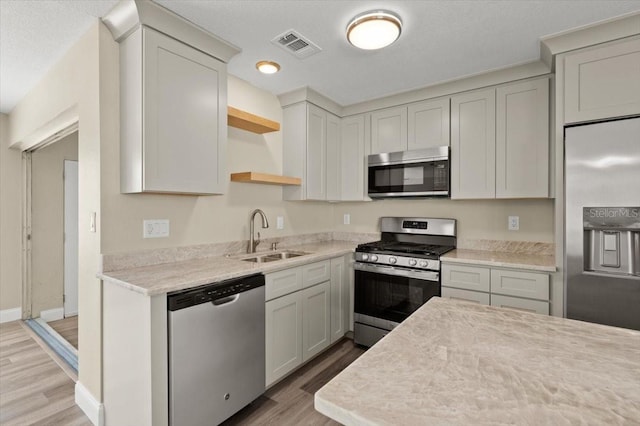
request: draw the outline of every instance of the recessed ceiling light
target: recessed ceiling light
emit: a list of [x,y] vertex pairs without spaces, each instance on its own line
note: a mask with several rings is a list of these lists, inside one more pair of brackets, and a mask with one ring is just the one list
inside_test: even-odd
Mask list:
[[373,50],[385,47],[393,43],[399,38],[402,28],[402,22],[399,16],[389,11],[380,10],[366,12],[353,18],[347,27],[347,38],[350,43],[356,47],[366,50]]
[[256,68],[261,72],[265,74],[273,74],[279,71],[280,70],[280,66],[278,63],[270,61],[258,61],[260,62],[256,63]]

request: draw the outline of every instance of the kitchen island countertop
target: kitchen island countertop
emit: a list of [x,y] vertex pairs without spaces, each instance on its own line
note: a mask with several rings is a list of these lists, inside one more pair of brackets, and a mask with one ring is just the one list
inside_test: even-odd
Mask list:
[[315,394],[315,406],[318,411],[346,425],[503,424],[640,424],[640,331],[636,331],[440,298],[433,298]]
[[[327,259],[353,252],[358,243],[349,241],[323,241],[290,247],[286,250],[306,252],[306,255],[267,263],[256,263],[240,260],[252,254],[213,257],[152,265],[107,272],[98,274],[98,278],[110,283],[122,286],[130,290],[150,296],[186,289],[234,278],[260,273],[267,273]],[[270,252],[259,252],[254,255],[268,254]]]

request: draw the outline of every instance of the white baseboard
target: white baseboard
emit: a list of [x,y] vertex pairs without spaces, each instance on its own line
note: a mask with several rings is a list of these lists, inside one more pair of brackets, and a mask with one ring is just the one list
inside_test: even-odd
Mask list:
[[11,321],[20,320],[22,316],[22,310],[21,306],[16,308],[6,309],[4,310],[0,310],[0,323],[10,322]]
[[64,318],[64,309],[65,308],[61,307],[60,308],[56,308],[47,310],[44,310],[40,312],[40,318],[46,322],[49,322],[59,320]]
[[95,399],[91,393],[78,381],[75,386],[75,402],[83,411],[95,426],[104,426],[104,405]]

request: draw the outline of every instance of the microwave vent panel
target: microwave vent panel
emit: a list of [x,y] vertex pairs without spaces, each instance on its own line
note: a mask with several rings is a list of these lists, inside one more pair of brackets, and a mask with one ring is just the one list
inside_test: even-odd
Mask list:
[[307,38],[303,36],[297,31],[292,29],[285,32],[277,36],[271,40],[272,43],[280,47],[294,56],[300,59],[305,59],[321,51],[321,48]]

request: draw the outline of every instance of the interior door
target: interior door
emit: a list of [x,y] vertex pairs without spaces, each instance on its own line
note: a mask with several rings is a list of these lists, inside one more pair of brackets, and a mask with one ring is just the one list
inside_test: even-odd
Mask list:
[[74,316],[78,314],[78,161],[65,160],[64,163],[64,317]]

